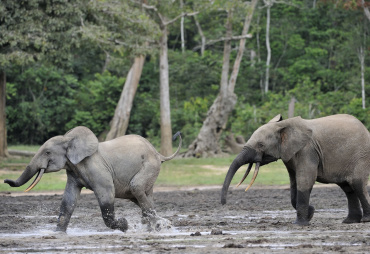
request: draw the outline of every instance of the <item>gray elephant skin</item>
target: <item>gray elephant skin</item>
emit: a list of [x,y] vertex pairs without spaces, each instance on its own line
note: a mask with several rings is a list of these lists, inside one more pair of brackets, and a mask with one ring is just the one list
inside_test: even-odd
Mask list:
[[13,187],[19,187],[26,183],[37,173],[38,175],[27,191],[33,188],[41,178],[42,174],[66,169],[67,177],[67,182],[60,209],[60,213],[56,230],[65,232],[80,195],[81,189],[85,187],[93,191],[98,201],[102,214],[103,219],[107,227],[126,231],[128,227],[126,218],[115,219],[114,210],[114,198],[130,199],[142,209],[143,223],[155,223],[156,216],[153,201],[153,187],[160,170],[161,163],[173,159],[179,152],[182,141],[180,131],[173,136],[174,141],[179,135],[180,141],[177,150],[173,155],[166,157],[158,153],[148,141],[139,135],[127,135],[108,141],[99,143],[97,138],[91,130],[83,126],[79,126],[69,131],[63,136],[57,136],[50,139],[43,144],[19,178],[15,181],[7,179],[3,181]]
[[309,204],[311,191],[315,182],[328,183],[336,183],[344,192],[348,201],[348,215],[342,223],[370,222],[370,199],[367,190],[367,185],[370,169],[370,136],[368,130],[359,120],[352,116],[343,114],[339,114],[310,120],[305,120],[300,117],[296,117],[285,120],[279,115],[275,117],[268,123],[262,126],[255,131],[245,145],[243,149],[231,164],[224,181],[221,196],[221,203],[225,204],[229,185],[235,173],[241,166],[249,163],[249,166],[239,185],[244,181],[254,162],[256,166],[251,182],[246,190],[251,186],[256,178],[260,166],[281,159],[288,170],[290,181],[291,202],[297,214],[295,223],[299,225],[308,225],[313,216],[315,209]]

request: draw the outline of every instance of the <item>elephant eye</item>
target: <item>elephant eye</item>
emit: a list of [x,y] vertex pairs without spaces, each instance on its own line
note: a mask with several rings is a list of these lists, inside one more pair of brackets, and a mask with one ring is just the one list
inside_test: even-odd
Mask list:
[[48,150],[45,154],[48,156],[51,154]]
[[263,149],[264,148],[264,144],[259,142],[257,145],[259,149]]

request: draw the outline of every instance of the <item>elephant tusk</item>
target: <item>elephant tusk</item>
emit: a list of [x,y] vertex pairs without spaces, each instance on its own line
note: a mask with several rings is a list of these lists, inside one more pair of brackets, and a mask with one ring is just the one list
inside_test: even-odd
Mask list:
[[257,162],[255,168],[254,174],[252,179],[249,185],[245,190],[246,191],[251,187],[255,180],[258,174],[260,163],[261,162]]
[[241,185],[248,175],[249,174],[252,167],[253,163],[250,163],[247,170],[246,171],[242,179],[236,186],[237,187],[239,187]]
[[42,168],[38,173],[34,181],[33,182],[24,192],[26,192],[30,191],[33,187],[37,185],[37,184],[41,179],[41,178],[45,171],[46,170]]

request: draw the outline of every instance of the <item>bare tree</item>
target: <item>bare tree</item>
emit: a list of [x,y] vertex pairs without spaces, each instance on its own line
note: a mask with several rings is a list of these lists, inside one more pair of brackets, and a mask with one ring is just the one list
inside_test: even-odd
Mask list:
[[266,8],[267,15],[266,16],[266,40],[267,58],[266,63],[265,78],[264,91],[266,94],[269,90],[270,66],[271,64],[271,53],[270,38],[270,34],[271,12],[271,8],[275,3],[279,3],[286,4],[294,6],[295,5],[288,1],[268,0],[264,0],[264,6],[261,8]]
[[362,108],[364,109],[366,108],[365,101],[365,54],[366,54],[362,45],[358,48],[357,52],[358,56],[361,66],[361,86],[362,104]]
[[270,31],[270,11],[273,4],[273,0],[264,0],[265,5],[267,9],[266,31],[266,42],[267,54],[266,67],[265,82],[264,91],[266,94],[269,90],[269,74],[270,68],[271,56],[270,37],[269,39]]
[[204,56],[204,54],[206,43],[206,38],[200,25],[198,20],[196,16],[194,16],[195,23],[197,27],[199,35],[201,36],[201,56]]
[[162,34],[160,42],[160,59],[159,57],[160,65],[160,115],[161,137],[161,148],[160,150],[163,155],[168,155],[172,153],[172,143],[171,139],[172,135],[171,119],[170,108],[169,83],[169,73],[168,56],[168,52],[167,39],[168,41],[167,32],[167,25],[162,25],[161,28]]
[[111,122],[110,129],[106,137],[106,140],[110,140],[120,136],[126,135],[125,134],[128,126],[133,102],[140,79],[145,59],[143,55],[135,57],[134,62],[127,75],[125,83],[118,103],[115,110],[115,113]]
[[[365,100],[366,102],[365,83],[365,60],[366,52],[365,47],[366,49],[366,32],[360,30],[358,34],[361,35],[358,37],[362,37],[361,39],[357,41],[357,50],[357,54],[361,67],[361,90],[362,104],[362,108],[365,109],[366,107]],[[368,8],[369,4],[364,2],[364,0],[361,0],[361,4],[364,10],[365,15],[368,19],[370,22],[370,12]],[[366,21],[364,21],[364,30],[366,26],[366,24],[365,26]]]
[[238,53],[234,63],[232,73],[229,80],[230,52],[231,54],[232,26],[232,21],[233,13],[232,9],[228,11],[228,17],[226,23],[226,38],[224,41],[224,47],[223,62],[219,93],[212,105],[208,111],[207,116],[203,123],[203,125],[196,139],[193,141],[185,155],[187,157],[211,157],[216,156],[222,153],[219,142],[222,131],[226,126],[228,117],[234,108],[238,97],[235,95],[234,90],[241,60],[244,52],[246,38],[255,8],[257,4],[258,0],[252,0],[250,8],[245,20],[241,37]]
[[[181,16],[180,33],[181,31],[181,45],[182,53],[186,52],[185,51],[185,42],[184,27],[184,23],[185,17],[183,16]],[[183,0],[180,0],[180,7],[182,11],[183,9]]]
[[172,19],[170,19],[160,12],[160,10],[155,6],[148,5],[144,3],[140,3],[143,8],[153,11],[157,17],[157,21],[161,31],[161,36],[159,41],[160,55],[159,59],[160,69],[160,114],[161,136],[161,146],[160,150],[163,155],[168,155],[172,154],[172,138],[171,117],[170,112],[169,79],[168,51],[168,26],[172,24],[182,17],[195,15],[199,12],[189,13],[185,13],[183,12],[179,15]]
[[8,157],[9,155],[7,149],[7,143],[6,124],[6,114],[5,110],[6,104],[6,76],[5,71],[1,70],[0,71],[0,157]]

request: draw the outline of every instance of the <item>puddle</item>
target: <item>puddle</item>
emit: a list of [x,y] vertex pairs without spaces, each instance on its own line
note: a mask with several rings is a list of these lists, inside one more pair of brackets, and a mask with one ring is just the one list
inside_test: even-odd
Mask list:
[[[47,247],[27,248],[8,248],[7,251],[26,252],[32,252],[37,253],[44,252],[48,253],[61,252],[69,252],[74,253],[78,250],[90,250],[94,251],[101,249],[102,246],[93,246],[79,245],[76,245],[72,246],[66,246],[60,247],[54,246],[56,247]],[[131,248],[134,246],[130,245],[115,245],[113,246],[104,246],[104,249],[114,250],[117,249],[127,248]]]

